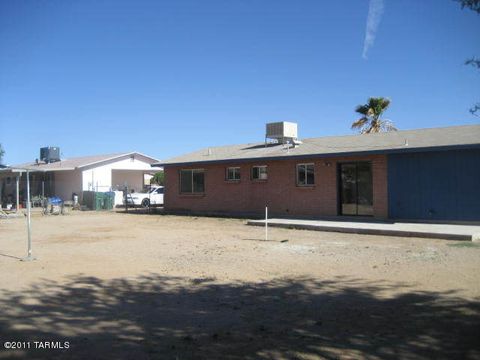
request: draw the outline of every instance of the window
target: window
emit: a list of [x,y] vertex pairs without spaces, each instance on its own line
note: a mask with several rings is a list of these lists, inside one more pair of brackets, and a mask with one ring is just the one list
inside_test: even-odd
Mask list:
[[226,170],[226,177],[227,181],[236,181],[240,180],[240,167],[228,167]]
[[180,170],[180,193],[203,193],[205,189],[204,173],[204,169],[194,169],[190,170]]
[[164,188],[162,187],[163,188],[159,188],[154,192],[157,194],[163,194],[164,192]]
[[267,175],[267,166],[253,166],[252,169],[252,180],[267,180],[268,176]]
[[314,169],[314,164],[297,164],[297,185],[300,186],[310,186],[315,184]]

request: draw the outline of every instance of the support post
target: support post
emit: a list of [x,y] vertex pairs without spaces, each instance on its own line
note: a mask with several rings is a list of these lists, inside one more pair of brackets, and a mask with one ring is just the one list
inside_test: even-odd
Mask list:
[[28,239],[28,244],[27,257],[23,258],[22,261],[31,261],[36,259],[32,256],[32,250],[31,229],[31,206],[30,189],[29,172],[27,169],[26,173],[27,181],[26,183],[27,187],[27,217]]
[[16,211],[18,214],[19,210],[20,203],[19,198],[19,185],[20,181],[19,176],[18,174],[16,177]]
[[265,209],[265,241],[268,241],[268,206],[266,206]]

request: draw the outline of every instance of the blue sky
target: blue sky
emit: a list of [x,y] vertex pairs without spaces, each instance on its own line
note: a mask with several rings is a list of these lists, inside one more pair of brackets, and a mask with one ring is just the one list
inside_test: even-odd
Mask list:
[[269,0],[88,1],[6,1],[0,1],[0,140],[6,152],[4,162],[10,165],[38,158],[40,146],[60,146],[64,157],[69,157],[136,150],[163,159],[208,146],[263,141],[265,122],[288,120],[299,122],[299,137],[351,134],[350,123],[357,119],[354,108],[371,96],[391,97],[392,103],[386,115],[401,129],[406,129],[480,123],[480,119],[467,111],[480,97],[480,72],[463,64],[466,58],[480,55],[480,16],[451,0],[371,0],[384,6],[370,25],[378,24],[364,54],[365,39],[369,1]]

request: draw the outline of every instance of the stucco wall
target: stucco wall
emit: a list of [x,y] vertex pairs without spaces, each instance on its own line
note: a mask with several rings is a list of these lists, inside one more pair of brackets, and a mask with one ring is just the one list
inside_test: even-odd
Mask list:
[[[372,161],[374,217],[379,218],[386,218],[388,214],[387,191],[387,167],[386,156],[380,155],[358,157],[338,158],[322,158],[302,160],[262,161],[226,164],[187,166],[165,166],[165,175],[166,190],[165,197],[165,209],[173,211],[184,211],[226,213],[263,213],[266,203],[268,203],[270,214],[275,215],[307,216],[311,217],[322,216],[334,216],[338,214],[337,167],[337,163],[351,161]],[[200,168],[205,169],[205,193],[201,195],[190,195],[180,194],[178,170]],[[315,164],[315,185],[311,187],[300,187],[296,185],[296,164],[309,162]],[[264,182],[250,181],[250,170],[252,165],[268,165],[268,180]],[[241,178],[240,182],[230,182],[225,180],[225,169],[229,166],[240,166]]]
[[70,171],[59,171],[55,172],[54,177],[54,194],[64,200],[72,200],[72,194],[76,193],[80,196],[82,189],[82,175],[80,170],[72,170]]

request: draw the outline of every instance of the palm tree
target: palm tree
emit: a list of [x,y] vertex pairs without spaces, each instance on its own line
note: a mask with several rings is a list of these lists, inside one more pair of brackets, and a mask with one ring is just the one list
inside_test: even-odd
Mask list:
[[390,120],[380,118],[390,104],[390,100],[382,97],[370,97],[366,104],[357,106],[355,111],[363,116],[352,124],[351,128],[357,130],[362,134],[375,133],[381,132],[396,131],[397,129]]

